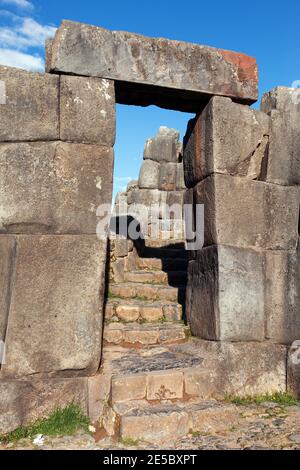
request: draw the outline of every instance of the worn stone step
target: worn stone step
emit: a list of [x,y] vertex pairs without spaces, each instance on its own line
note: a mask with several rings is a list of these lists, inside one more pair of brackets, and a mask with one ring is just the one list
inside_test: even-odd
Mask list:
[[173,343],[186,340],[190,330],[183,324],[166,323],[160,324],[149,324],[129,323],[125,324],[119,323],[111,323],[105,326],[103,339],[108,344],[116,344],[114,345],[122,344],[128,347],[169,343]]
[[183,271],[187,270],[187,266],[188,262],[186,258],[147,258],[139,257],[137,260],[137,268],[144,270],[152,270],[177,271],[175,270]]
[[185,436],[192,432],[204,434],[212,434],[229,431],[231,429],[238,426],[242,419],[236,405],[232,404],[222,403],[214,400],[204,401],[195,401],[179,403],[150,404],[145,400],[139,400],[126,403],[118,403],[113,406],[113,419],[120,424],[118,431],[120,438],[124,440],[128,439],[145,441],[150,443],[161,442]]
[[108,321],[119,322],[117,321],[126,322],[147,322],[170,321],[178,321],[182,320],[182,307],[179,303],[152,301],[148,301],[117,299],[111,299],[106,303],[105,314],[105,320]]
[[124,280],[127,282],[148,283],[152,284],[177,285],[183,285],[186,283],[187,275],[186,271],[171,271],[167,272],[156,270],[158,271],[146,271],[148,270],[143,271],[139,270],[140,271],[133,271],[124,273]]
[[180,297],[183,288],[172,287],[168,286],[157,285],[129,282],[125,283],[117,284],[111,284],[110,289],[110,295],[116,297],[128,299],[153,300],[162,300],[174,302],[177,302]]

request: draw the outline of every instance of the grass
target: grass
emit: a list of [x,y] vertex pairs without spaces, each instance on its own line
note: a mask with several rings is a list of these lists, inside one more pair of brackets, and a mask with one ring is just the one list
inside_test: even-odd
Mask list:
[[277,393],[263,395],[240,397],[231,395],[225,396],[225,401],[238,405],[247,405],[254,404],[261,405],[262,403],[269,402],[275,403],[281,406],[300,406],[300,400],[297,400],[294,396],[289,394],[285,392],[275,392]]
[[74,404],[71,404],[64,408],[59,408],[53,412],[49,418],[41,419],[28,426],[20,427],[10,433],[4,435],[0,435],[0,442],[5,443],[15,442],[21,439],[29,438],[33,438],[40,434],[51,437],[66,435],[72,435],[78,430],[82,429],[88,432],[90,423],[89,419],[84,414],[78,405]]

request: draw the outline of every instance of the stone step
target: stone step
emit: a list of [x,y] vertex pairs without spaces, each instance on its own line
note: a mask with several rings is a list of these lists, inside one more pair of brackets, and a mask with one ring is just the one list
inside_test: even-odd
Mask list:
[[182,320],[182,316],[183,314],[181,305],[177,303],[152,301],[127,300],[121,299],[110,299],[107,303],[105,309],[105,321],[122,322],[147,322],[170,321],[178,321]]
[[114,405],[112,415],[114,422],[118,423],[118,429],[116,430],[122,440],[130,439],[135,440],[139,440],[151,443],[160,443],[178,438],[183,437],[191,433],[208,434],[222,433],[239,426],[241,419],[238,407],[233,404],[222,403],[214,400],[185,402],[181,403],[150,404],[145,400],[138,400],[127,403],[119,403]]
[[190,329],[183,324],[166,323],[162,324],[148,324],[130,323],[126,324],[118,323],[109,323],[111,324],[105,325],[103,338],[106,344],[125,345],[128,347],[137,347],[145,345],[149,345],[173,343],[186,340],[189,334]]
[[111,284],[110,289],[110,296],[117,297],[127,299],[148,300],[164,300],[168,302],[177,302],[182,294],[184,288],[147,284],[130,282],[124,283],[126,282],[118,284]]
[[145,258],[139,257],[137,260],[137,268],[144,270],[154,270],[175,271],[177,270],[182,271],[186,271],[187,269],[188,262],[186,258]]
[[125,282],[145,283],[152,284],[161,284],[175,286],[179,285],[183,285],[186,283],[187,275],[187,271],[171,271],[167,272],[156,270],[158,271],[149,271],[145,270],[145,271],[140,270],[138,271],[124,272],[124,278]]
[[164,240],[158,239],[154,239],[148,238],[150,239],[145,239],[145,246],[151,248],[157,248],[174,249],[179,250],[184,252],[185,250],[185,241],[183,240],[178,240],[170,239]]

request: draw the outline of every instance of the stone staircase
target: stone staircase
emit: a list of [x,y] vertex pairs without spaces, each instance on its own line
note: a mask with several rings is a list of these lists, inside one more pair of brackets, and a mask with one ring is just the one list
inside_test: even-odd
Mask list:
[[[135,254],[135,269],[131,271],[124,271],[124,282],[110,282],[106,310],[104,333],[104,343],[101,374],[101,384],[106,384],[102,397],[104,400],[102,425],[106,433],[124,441],[133,440],[150,442],[165,441],[186,435],[190,432],[208,432],[221,415],[218,427],[228,412],[232,413],[232,405],[220,407],[217,401],[204,399],[207,395],[204,384],[197,388],[197,372],[202,375],[203,351],[190,335],[190,331],[183,321],[186,278],[187,255],[182,241],[169,246],[146,246],[139,254]],[[212,355],[207,353],[207,359],[211,360]]]

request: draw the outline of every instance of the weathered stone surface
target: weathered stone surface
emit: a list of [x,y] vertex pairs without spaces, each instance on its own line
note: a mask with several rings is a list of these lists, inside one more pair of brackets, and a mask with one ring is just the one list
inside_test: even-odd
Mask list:
[[160,306],[149,306],[141,305],[140,312],[142,319],[148,322],[153,322],[158,321],[162,319],[164,315],[163,314],[162,307]]
[[241,420],[239,410],[235,405],[229,404],[225,404],[221,405],[217,402],[204,402],[190,406],[188,409],[190,417],[190,427],[194,433],[202,433],[200,434],[222,432],[239,425]]
[[110,203],[112,191],[113,150],[106,147],[91,145],[63,143],[58,142],[48,143],[36,143],[0,144],[0,194],[1,198],[0,213],[0,233],[95,233],[97,224],[100,219],[96,215],[96,209],[102,203]]
[[181,162],[177,164],[176,177],[176,190],[181,190],[186,188],[184,178],[184,171],[182,162]]
[[151,374],[147,377],[147,399],[151,400],[178,399],[183,397],[183,373],[179,371],[163,371],[159,373]]
[[60,83],[60,140],[85,143],[93,143],[111,147],[115,144],[115,95],[113,82],[108,80],[90,77],[61,76]]
[[55,378],[39,380],[34,379],[22,380],[0,380],[0,433],[7,433],[17,428],[31,423],[38,419],[49,416],[53,411],[59,407],[64,407],[73,402],[80,405],[84,413],[87,413],[87,378]]
[[292,250],[297,247],[298,239],[298,221],[300,194],[299,188],[293,187],[287,187],[255,181],[250,181],[245,178],[216,174],[197,184],[195,192],[195,203],[204,204],[205,220],[204,233],[205,245],[220,244],[235,246],[274,249]]
[[128,254],[128,240],[122,237],[117,237],[114,241],[114,253],[117,258],[123,258],[127,256]]
[[49,74],[31,73],[21,70],[13,68],[0,66],[0,81],[4,83],[5,99],[5,103],[0,103],[0,141],[26,141],[49,140],[55,140],[59,139],[59,77]]
[[101,28],[64,20],[56,34],[50,55],[51,71],[101,77],[116,80],[116,90],[117,102],[131,104],[155,104],[180,110],[196,111],[199,107],[199,102],[211,95],[223,95],[233,97],[238,100],[251,103],[257,99],[257,66],[254,59],[246,55],[214,48],[164,39],[149,38],[127,32],[109,31]]
[[167,191],[174,191],[176,188],[176,184],[177,164],[175,163],[161,163],[159,169],[159,180],[158,187],[160,190]]
[[259,252],[231,247],[221,246],[206,247],[198,253],[196,260],[190,262],[188,278],[189,290],[187,311],[188,319],[193,335],[210,340],[237,341],[249,341],[253,340],[262,341],[264,337],[264,274],[263,270],[264,258]]
[[157,189],[158,187],[159,175],[159,169],[160,167],[158,163],[150,160],[145,160],[142,165],[140,170],[139,179],[139,187],[141,188],[152,189]]
[[299,122],[300,114],[300,106],[299,89],[283,87],[278,87],[263,95],[261,106],[262,111],[270,114],[271,118],[271,129],[267,171],[266,176],[266,181],[284,185],[300,185],[300,126]]
[[166,128],[168,127],[161,126],[158,131],[158,134],[152,139],[148,139],[145,145],[144,154],[144,159],[150,159],[159,162],[163,161],[176,163],[178,161],[179,151],[181,146],[179,142],[179,132],[174,129]]
[[0,341],[4,341],[5,339],[8,318],[11,296],[11,292],[13,280],[13,275],[16,247],[15,241],[13,237],[0,236]]
[[247,396],[286,391],[286,358],[287,354],[286,347],[268,342],[245,342],[239,343],[194,340],[193,344],[189,343],[173,346],[178,352],[190,350],[190,354],[201,357],[202,361],[201,367],[184,372],[185,382],[185,390],[188,395],[195,396],[201,399],[216,398],[223,399],[225,395]]
[[102,310],[101,302],[104,291],[104,282],[106,243],[100,241],[94,236],[17,236],[17,255],[14,280],[6,338],[6,363],[1,370],[1,377],[17,377],[36,374],[58,375],[63,373],[67,375],[88,375],[96,372],[99,366],[101,346]]
[[288,352],[287,367],[287,388],[288,392],[299,399],[300,399],[300,345],[299,338],[295,344],[291,346]]
[[285,251],[268,251],[266,254],[266,282],[265,287],[266,291],[265,296],[266,320],[266,338],[276,342],[290,345],[292,342],[300,339],[300,251],[287,252]]
[[119,283],[124,281],[124,268],[125,262],[124,258],[120,258],[111,263],[111,281]]
[[218,173],[242,176],[252,179],[261,179],[267,159],[269,128],[270,128],[270,118],[264,113],[233,102],[228,98],[216,96],[212,98],[202,112],[189,122],[187,132],[184,139],[184,145],[183,158],[186,186],[190,188],[209,175],[214,173]]

